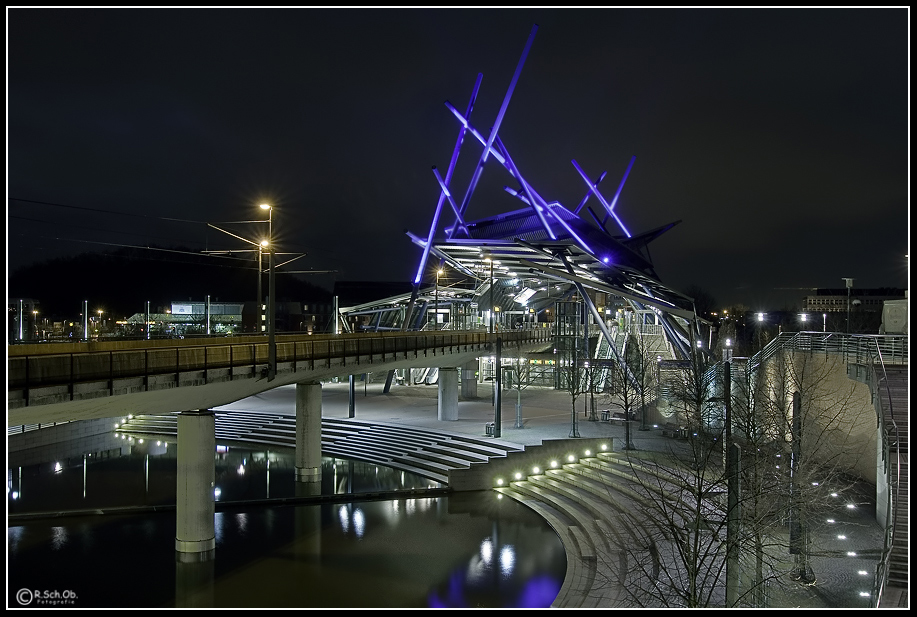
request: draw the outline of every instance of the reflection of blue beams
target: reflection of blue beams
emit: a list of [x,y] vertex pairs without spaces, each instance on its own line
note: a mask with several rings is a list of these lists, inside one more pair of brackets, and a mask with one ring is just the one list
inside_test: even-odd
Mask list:
[[440,186],[443,193],[448,201],[454,212],[456,217],[456,225],[465,232],[466,235],[470,235],[456,203],[455,203],[451,193],[448,188],[447,183],[443,180],[435,166],[433,168],[433,172]]
[[[614,218],[628,237],[632,236],[617,216],[613,211],[612,206],[608,204],[604,198],[575,160],[570,161],[586,183],[590,190],[602,204],[608,214]],[[620,188],[623,187],[623,180]],[[617,193],[615,198],[617,200]]]
[[537,24],[533,26],[532,30],[528,39],[517,67],[498,114],[497,118],[488,138],[485,147],[461,205],[460,210],[463,214],[467,209],[468,203],[472,194],[476,187],[483,169],[491,150],[492,145],[498,134],[499,128],[517,82],[526,58],[538,28]]
[[[428,258],[429,248],[432,244],[436,229],[444,197],[444,193],[441,191],[438,199],[433,222],[429,233],[428,240],[425,246],[414,282],[415,285],[419,284]],[[459,154],[464,137],[465,130],[463,127],[459,132],[447,172],[445,182],[447,186],[451,179]],[[479,89],[482,78],[482,74],[478,73],[465,116],[469,116],[473,108]]]

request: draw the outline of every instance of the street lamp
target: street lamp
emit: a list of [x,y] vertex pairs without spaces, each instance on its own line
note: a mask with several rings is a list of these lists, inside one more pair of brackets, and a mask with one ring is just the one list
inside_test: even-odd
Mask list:
[[267,239],[269,250],[269,290],[268,313],[268,327],[269,345],[268,380],[272,380],[276,372],[276,354],[275,331],[275,304],[274,255],[275,253],[272,234],[272,205],[263,202],[259,207],[263,210],[267,210],[269,217],[267,221],[269,224],[269,230]]
[[435,295],[434,318],[434,329],[439,330],[438,321],[438,283],[440,275],[442,275],[443,271],[441,268],[436,270]]
[[847,292],[847,334],[850,335],[850,301],[851,287],[852,289],[854,278],[843,278],[846,284]]
[[489,297],[490,295],[489,304],[489,334],[493,336],[493,327],[494,311],[493,298],[494,276],[493,269],[494,265],[492,257],[485,257],[484,261],[490,263],[490,282]]
[[104,310],[101,309],[97,310],[97,311],[99,315],[99,338],[101,338],[102,328],[102,317],[103,311]]
[[265,327],[264,323],[265,319],[264,300],[262,290],[262,282],[263,272],[262,259],[264,250],[269,246],[269,241],[265,239],[258,244],[258,268],[257,291],[257,313],[258,315],[256,327],[258,333],[262,333]]

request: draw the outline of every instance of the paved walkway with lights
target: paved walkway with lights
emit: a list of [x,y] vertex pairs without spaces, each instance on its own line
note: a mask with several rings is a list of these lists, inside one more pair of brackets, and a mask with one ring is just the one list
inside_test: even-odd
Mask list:
[[[839,499],[838,507],[830,522],[824,521],[813,540],[814,551],[810,563],[817,580],[813,586],[790,584],[780,588],[776,585],[769,587],[770,606],[812,608],[867,608],[874,605],[872,598],[860,594],[871,594],[877,560],[882,546],[882,531],[875,519],[874,490],[867,485],[862,494],[849,501]],[[459,401],[459,420],[441,421],[437,419],[437,386],[392,386],[389,395],[382,394],[382,385],[358,382],[355,388],[355,419],[485,437],[485,424],[495,421],[491,384],[478,384],[478,399]],[[570,393],[544,388],[530,388],[521,392],[521,421],[517,429],[516,392],[504,392],[501,437],[495,440],[524,446],[541,444],[544,440],[569,438],[573,424]],[[587,420],[584,413],[584,396],[576,399],[576,430],[581,438],[610,437],[620,448],[625,436],[625,427],[607,422]],[[323,384],[323,416],[346,418],[349,412],[349,384],[345,382]],[[258,395],[258,410],[290,414],[295,407],[290,404],[294,386],[286,386]],[[632,430],[631,440],[637,449],[667,452],[679,441],[662,436],[659,429],[644,431]],[[252,401],[246,399],[224,408],[250,408]]]

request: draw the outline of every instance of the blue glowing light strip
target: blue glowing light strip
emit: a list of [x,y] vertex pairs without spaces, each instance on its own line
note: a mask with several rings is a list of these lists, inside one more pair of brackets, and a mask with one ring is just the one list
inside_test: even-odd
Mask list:
[[[472,134],[481,144],[486,146],[487,141],[470,123],[467,118],[460,113],[450,102],[446,101],[445,104],[447,108],[453,113],[466,130]],[[500,153],[491,146],[490,154],[502,164],[505,164],[505,161]]]
[[456,217],[456,224],[453,228],[453,231],[456,227],[463,230],[466,235],[470,235],[467,226],[462,217],[458,207],[453,198],[451,193],[448,188],[447,183],[440,175],[435,165],[432,169],[435,176],[441,188],[442,192],[452,208]]
[[530,203],[541,221],[543,226],[552,240],[558,239],[543,214],[545,211],[553,218],[560,223],[588,254],[593,254],[592,250],[584,240],[578,236],[565,220],[551,211],[552,206],[564,207],[555,201],[550,205],[527,183],[515,166],[510,155],[501,140],[496,138],[497,146],[506,159],[505,166],[521,185]]
[[[574,211],[574,214],[579,214],[579,213],[585,205],[588,200],[589,196],[591,195],[591,191],[587,192],[580,203]],[[598,187],[597,186],[603,181],[607,174],[607,171],[603,171],[599,178],[595,181],[594,186]],[[604,225],[601,226],[604,227]]]
[[[431,246],[430,250],[435,256],[448,263],[457,270],[462,272],[472,277],[476,276],[472,271],[466,268],[446,254]],[[413,243],[425,249],[426,250],[431,245],[422,238],[410,232],[406,234]],[[468,240],[465,242],[476,242],[472,240]]]
[[[613,213],[614,208],[633,165],[636,157],[632,156],[628,166],[616,192],[614,197],[611,202],[610,207]],[[624,230],[628,237],[632,236],[624,227],[615,215],[615,218]],[[607,215],[603,221],[607,221]]]
[[471,196],[476,187],[483,169],[483,166],[489,156],[493,143],[498,133],[499,128],[517,82],[526,58],[538,28],[538,25],[534,25],[526,44],[510,85],[505,96],[497,117],[478,164],[461,205],[460,210],[463,214],[467,211],[468,204]]
[[[576,241],[582,249],[591,255],[595,255],[593,250],[591,248],[570,226],[562,217],[554,213],[551,208],[555,207],[564,208],[561,204],[554,202],[547,204],[542,200],[542,203],[555,220],[559,222]],[[537,194],[538,199],[541,199]]]
[[[537,194],[523,178],[514,164],[508,152],[498,136],[495,140],[498,149],[494,149],[491,144],[490,149],[495,157],[520,184],[528,197],[524,196],[514,189],[504,186],[505,190],[533,208],[546,232],[552,240],[556,241],[557,237],[544,215],[543,199],[531,197]],[[468,122],[454,107],[447,103],[448,107],[470,133],[475,137],[487,148],[488,144],[480,133],[471,126]],[[562,225],[569,229],[565,222],[561,221]]]
[[549,236],[552,240],[556,240],[557,236],[552,230],[543,213],[546,208],[543,204],[543,200],[539,201],[535,192],[525,180],[514,164],[501,139],[497,138],[497,146],[505,158],[504,166],[520,184],[527,197],[527,201],[533,208]]
[[592,193],[596,195],[597,199],[601,202],[607,213],[615,218],[621,228],[629,238],[631,236],[630,232],[625,228],[623,224],[598,190],[596,186],[590,181],[588,177],[575,160],[571,160],[572,163],[587,185]]
[[[443,201],[445,197],[445,193],[441,191],[438,199],[436,208],[428,237],[428,241],[425,245],[414,282],[415,286],[419,284],[429,255],[429,251],[436,231],[439,216],[441,212]],[[459,155],[465,132],[465,128],[461,128],[459,132],[447,172],[445,182],[447,186],[450,181]],[[466,116],[470,116],[472,110],[478,93],[482,78],[482,74],[479,73],[477,77],[467,109]],[[456,224],[453,228],[453,230],[459,226]],[[460,217],[457,222],[461,220]],[[467,228],[465,230],[467,234]]]

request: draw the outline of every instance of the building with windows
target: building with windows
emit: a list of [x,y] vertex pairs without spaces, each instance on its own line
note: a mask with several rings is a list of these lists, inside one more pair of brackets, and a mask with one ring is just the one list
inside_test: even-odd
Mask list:
[[838,288],[834,289],[816,289],[814,295],[804,296],[804,311],[813,313],[847,312],[849,300],[851,310],[881,313],[885,300],[900,300],[906,297],[905,289],[891,288],[859,289],[854,288]]

